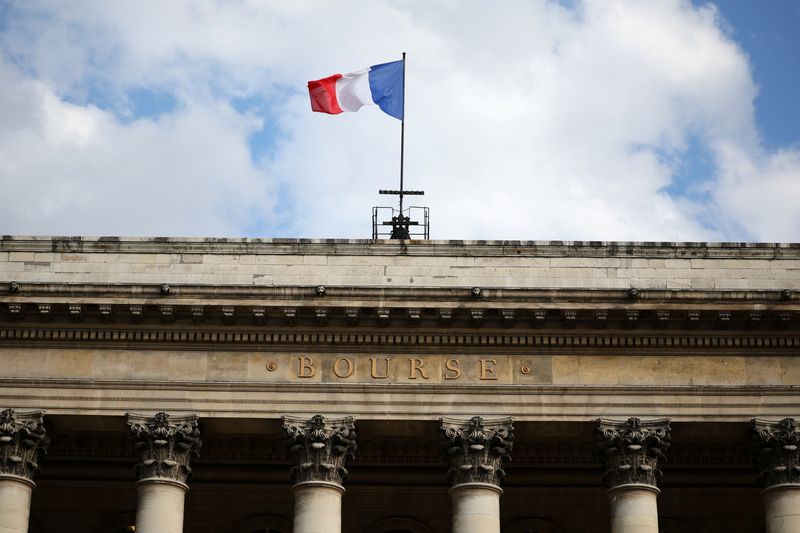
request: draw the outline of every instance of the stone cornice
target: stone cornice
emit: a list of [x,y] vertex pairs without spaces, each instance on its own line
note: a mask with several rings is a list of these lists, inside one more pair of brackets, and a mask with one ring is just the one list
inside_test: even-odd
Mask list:
[[0,285],[0,322],[146,323],[177,324],[271,325],[330,327],[376,326],[453,328],[508,327],[581,329],[650,328],[674,330],[761,329],[800,329],[800,293],[788,289],[757,291],[707,290],[499,289],[482,289],[476,297],[471,288],[293,287],[129,285],[21,283]]
[[121,237],[39,237],[7,235],[0,237],[0,251],[58,252],[77,253],[168,253],[238,254],[369,255],[431,255],[454,256],[573,257],[675,258],[734,258],[747,259],[800,258],[800,244],[796,243],[618,242],[586,241],[529,241],[409,240],[405,241],[353,239],[258,239],[236,238],[143,238]]
[[794,331],[724,331],[704,332],[649,330],[625,332],[569,332],[553,330],[535,331],[488,330],[484,332],[451,330],[427,331],[423,329],[398,331],[362,330],[289,329],[285,326],[261,330],[240,328],[216,329],[142,325],[132,328],[109,325],[104,326],[48,324],[44,325],[8,324],[0,327],[0,346],[82,347],[127,348],[134,346],[148,349],[171,348],[205,349],[209,346],[234,350],[269,349],[291,349],[312,352],[319,350],[362,352],[367,350],[391,353],[396,351],[435,352],[454,348],[464,353],[499,351],[506,353],[543,353],[596,354],[605,350],[617,353],[655,354],[664,353],[700,353],[796,354],[800,344],[800,336]]
[[[590,309],[622,305],[630,309],[657,307],[666,309],[689,305],[707,309],[729,306],[760,308],[773,305],[789,309],[800,309],[800,295],[789,286],[784,290],[616,289],[482,287],[476,295],[474,287],[437,287],[283,286],[159,284],[111,283],[76,283],[16,282],[4,279],[0,284],[0,303],[70,303],[90,305],[116,304],[123,298],[126,304],[195,305],[307,305],[344,307],[378,301],[390,302],[389,306],[408,307],[423,305],[436,305],[453,308],[474,307],[511,307],[536,308],[547,302],[557,308],[578,309],[585,305]],[[366,306],[379,307],[374,302]]]

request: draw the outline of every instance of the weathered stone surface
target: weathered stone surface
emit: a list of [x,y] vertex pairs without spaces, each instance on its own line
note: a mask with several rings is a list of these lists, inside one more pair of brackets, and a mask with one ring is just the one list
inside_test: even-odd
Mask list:
[[595,431],[595,442],[598,459],[603,463],[604,469],[603,479],[610,488],[633,484],[642,484],[656,486],[662,474],[659,468],[659,462],[665,458],[664,453],[671,443],[670,419],[649,420],[645,421],[632,417],[624,421],[598,419]]
[[800,271],[800,246],[791,244],[681,243],[604,243],[500,241],[414,241],[401,245],[388,241],[284,239],[108,239],[4,236],[0,241],[0,271],[3,278],[20,282],[198,284],[270,286],[275,285],[423,286],[438,287],[474,286],[485,287],[611,288],[676,289],[796,289]]
[[166,413],[160,412],[151,417],[128,413],[128,423],[134,442],[134,447],[138,454],[137,473],[139,479],[166,479],[185,483],[191,472],[191,461],[198,456],[201,445],[198,417],[194,415],[171,417]]
[[290,417],[283,417],[283,431],[289,445],[289,452],[294,463],[291,472],[291,479],[295,484],[313,481],[320,481],[341,485],[346,478],[348,473],[346,466],[348,461],[354,458],[357,445],[354,419],[350,417],[339,419],[327,419],[321,415],[316,415],[309,419]]
[[12,475],[32,479],[39,470],[39,456],[46,453],[49,443],[49,439],[46,433],[42,411],[22,412],[16,412],[11,409],[5,409],[0,414],[0,475]]
[[752,436],[750,450],[758,471],[757,480],[764,487],[787,484],[796,484],[800,488],[800,425],[792,418],[785,418],[779,421],[772,421],[761,419],[753,419]]
[[466,420],[442,418],[440,432],[443,449],[449,464],[446,476],[453,487],[464,483],[482,483],[500,486],[505,476],[504,466],[510,459],[514,436],[513,419],[508,418],[485,420],[478,415]]

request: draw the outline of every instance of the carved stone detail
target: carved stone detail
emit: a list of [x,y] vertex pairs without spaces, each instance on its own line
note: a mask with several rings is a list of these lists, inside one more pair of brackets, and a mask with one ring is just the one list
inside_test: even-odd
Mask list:
[[359,312],[360,312],[359,308],[346,308],[345,310],[347,323],[350,325],[357,325],[359,321]]
[[378,308],[376,311],[376,316],[378,321],[378,325],[385,326],[389,324],[390,316],[390,312],[391,312],[389,308]]
[[53,317],[52,314],[52,308],[50,304],[38,304],[38,308],[40,315],[40,320],[43,322],[47,322],[51,321]]
[[166,413],[160,412],[151,417],[128,413],[128,424],[134,440],[134,447],[138,454],[139,461],[136,466],[137,473],[139,480],[154,478],[164,478],[185,483],[191,472],[191,459],[198,457],[201,444],[197,415],[171,417]]
[[647,484],[655,487],[662,476],[659,466],[659,461],[665,458],[664,453],[670,444],[671,434],[670,419],[662,419],[642,421],[638,418],[632,417],[625,421],[598,419],[595,431],[595,443],[597,456],[604,466],[604,480],[610,488],[631,484]]
[[190,310],[192,317],[193,323],[198,324],[203,323],[205,319],[205,311],[203,306],[191,306]]
[[513,419],[509,418],[486,420],[476,415],[467,421],[459,419],[442,418],[440,432],[443,443],[443,450],[446,454],[449,464],[447,475],[449,481],[453,486],[465,483],[486,483],[499,486],[505,477],[504,464],[509,461],[514,438]]
[[251,311],[252,320],[254,324],[260,325],[266,323],[266,311],[264,307],[253,307]]
[[758,472],[757,481],[765,487],[783,484],[800,484],[800,425],[792,418],[786,418],[777,422],[760,419],[753,419],[753,429],[750,450]]
[[11,409],[5,409],[0,414],[0,475],[12,475],[32,479],[39,469],[38,463],[39,453],[46,454],[49,442],[43,422],[43,411],[18,413]]
[[355,423],[352,417],[340,419],[327,419],[321,415],[315,415],[310,419],[283,417],[283,431],[289,445],[289,451],[294,463],[291,472],[291,479],[295,484],[313,481],[322,481],[341,485],[348,475],[346,464],[348,460],[353,459],[357,447],[356,440]]

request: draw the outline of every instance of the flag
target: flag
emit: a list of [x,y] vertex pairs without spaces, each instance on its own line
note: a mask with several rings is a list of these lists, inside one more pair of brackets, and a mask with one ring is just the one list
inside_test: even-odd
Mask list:
[[404,112],[404,75],[403,60],[376,65],[350,74],[337,74],[318,80],[308,82],[312,111],[333,114],[358,111],[363,105],[377,105],[386,113],[402,121]]

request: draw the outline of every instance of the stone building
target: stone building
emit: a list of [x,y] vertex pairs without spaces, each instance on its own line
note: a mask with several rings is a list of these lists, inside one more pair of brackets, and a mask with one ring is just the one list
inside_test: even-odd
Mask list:
[[339,533],[591,533],[800,532],[800,325],[800,244],[772,244],[63,238],[5,236],[0,241],[0,531],[4,533]]

